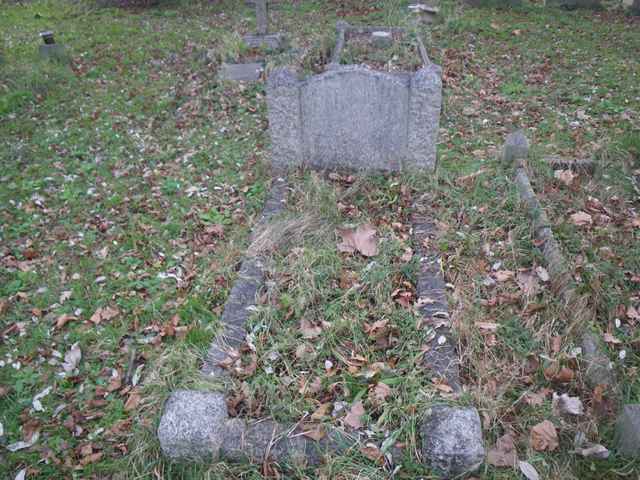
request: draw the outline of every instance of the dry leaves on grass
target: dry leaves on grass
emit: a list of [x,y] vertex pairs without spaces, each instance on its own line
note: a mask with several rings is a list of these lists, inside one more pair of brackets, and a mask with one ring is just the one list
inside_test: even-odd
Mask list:
[[531,447],[538,451],[554,451],[559,445],[558,437],[556,427],[552,422],[546,420],[532,427],[530,435]]
[[579,416],[584,414],[584,410],[582,402],[579,397],[572,397],[565,393],[558,396],[555,392],[553,393],[552,406],[553,412],[555,416],[566,415],[570,415]]
[[340,252],[351,253],[358,252],[367,257],[371,257],[377,255],[378,251],[377,246],[376,230],[371,224],[367,223],[354,228],[338,229],[338,233],[342,240],[337,247]]
[[513,435],[508,433],[497,439],[495,447],[489,450],[487,457],[487,462],[491,465],[497,467],[514,467],[518,461],[516,448]]
[[78,365],[82,357],[82,353],[78,343],[74,343],[68,352],[64,355],[64,362],[62,365],[63,370],[68,373],[71,373]]
[[556,170],[554,173],[554,177],[567,186],[571,186],[574,182],[577,175],[570,170]]

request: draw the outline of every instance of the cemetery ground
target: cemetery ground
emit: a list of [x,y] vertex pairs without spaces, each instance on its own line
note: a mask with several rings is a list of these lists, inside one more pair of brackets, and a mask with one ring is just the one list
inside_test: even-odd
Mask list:
[[[637,402],[640,395],[640,248],[639,21],[617,13],[555,10],[533,5],[514,10],[472,9],[444,3],[442,23],[418,29],[433,60],[443,67],[444,96],[437,174],[402,174],[362,176],[344,172],[327,175],[298,170],[289,177],[288,209],[254,245],[268,258],[267,285],[250,320],[250,339],[233,371],[230,413],[304,424],[309,436],[322,436],[324,426],[336,425],[365,436],[361,445],[307,470],[275,464],[171,464],[161,456],[156,431],[164,399],[176,388],[211,388],[198,373],[270,186],[264,84],[231,84],[216,79],[220,62],[254,55],[242,47],[240,35],[253,29],[253,12],[240,1],[167,3],[151,9],[98,9],[89,3],[52,0],[0,6],[0,24],[4,37],[0,78],[0,443],[0,475],[12,479],[25,469],[26,478],[432,478],[419,460],[417,433],[421,413],[436,401],[479,408],[489,456],[476,478],[523,479],[513,457],[532,465],[543,478],[636,478],[640,463],[614,452],[614,424],[619,402]],[[438,230],[434,245],[441,255],[453,327],[457,336],[464,393],[457,396],[419,363],[428,335],[420,326],[415,289],[417,263],[409,219],[414,200],[429,206]],[[411,26],[406,2],[298,1],[271,10],[275,29],[287,33],[301,63],[311,70],[327,53],[338,18],[353,24]],[[533,144],[528,173],[592,315],[579,315],[556,294],[513,180],[513,167],[496,160],[506,133],[522,127]],[[588,381],[579,348],[584,332],[593,332],[613,366],[618,388],[603,388]],[[52,29],[71,57],[70,65],[37,61],[37,31]],[[376,232],[377,243],[349,252],[339,250],[345,225],[368,225]],[[542,159],[549,155],[594,159],[595,173],[555,171]],[[609,458],[601,459],[574,441],[578,433],[610,450]],[[552,398],[565,393],[580,400],[560,407]],[[382,453],[400,452],[397,472]],[[269,62],[287,61],[283,53]]]

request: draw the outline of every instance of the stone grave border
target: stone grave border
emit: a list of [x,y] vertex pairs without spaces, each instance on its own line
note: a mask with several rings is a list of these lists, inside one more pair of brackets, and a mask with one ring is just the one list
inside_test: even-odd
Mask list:
[[392,27],[352,26],[342,21],[337,23],[336,46],[325,72],[300,79],[292,66],[277,67],[269,74],[267,82],[267,101],[269,113],[269,129],[272,142],[272,162],[275,169],[285,169],[307,164],[316,169],[338,169],[394,171],[411,168],[433,171],[436,167],[436,148],[442,99],[442,68],[430,61],[423,43],[419,37],[415,39],[422,66],[417,72],[387,72],[375,70],[364,65],[340,65],[340,59],[346,42],[354,36],[367,34],[406,35],[406,29]]
[[[211,392],[180,390],[172,393],[165,403],[157,433],[163,453],[172,460],[205,462],[217,460],[263,462],[268,458],[297,465],[317,465],[326,453],[340,453],[361,445],[357,434],[349,434],[338,428],[328,429],[326,437],[318,441],[305,436],[299,424],[284,425],[271,420],[247,421],[237,418],[229,418],[224,391]],[[417,291],[419,308],[424,320],[424,325],[431,333],[428,340],[429,351],[423,356],[423,366],[433,375],[447,382],[455,393],[462,392],[455,342],[450,329],[448,309],[440,257],[433,245],[435,229],[424,205],[416,201],[412,218],[413,240],[420,263]],[[420,428],[422,461],[445,477],[478,470],[485,455],[480,417],[475,408],[435,404],[425,412]],[[212,342],[201,372],[206,379],[219,381],[227,388],[227,371],[219,365],[227,358],[227,349],[240,347],[246,336],[246,323],[256,305],[256,297],[263,286],[265,273],[263,259],[258,255],[247,254],[241,264],[239,276],[224,306],[221,331]],[[288,182],[279,177],[273,183],[260,219],[251,233],[251,240],[273,219],[284,210]],[[399,453],[392,449],[387,453],[392,459]]]

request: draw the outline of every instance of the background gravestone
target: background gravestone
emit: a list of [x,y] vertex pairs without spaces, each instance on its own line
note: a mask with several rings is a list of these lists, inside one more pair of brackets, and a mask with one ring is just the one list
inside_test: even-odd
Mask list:
[[255,0],[256,24],[256,34],[252,34],[244,36],[244,42],[252,48],[257,48],[266,47],[275,50],[281,49],[284,45],[284,35],[277,33],[269,33],[268,23],[269,21],[269,2],[266,0]]

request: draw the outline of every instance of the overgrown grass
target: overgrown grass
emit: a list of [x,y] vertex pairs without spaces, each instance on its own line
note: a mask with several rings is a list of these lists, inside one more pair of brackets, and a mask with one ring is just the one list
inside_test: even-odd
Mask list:
[[[438,398],[415,358],[421,344],[412,311],[395,303],[393,290],[413,283],[414,265],[397,261],[408,241],[403,189],[416,197],[427,194],[439,225],[438,247],[442,252],[467,389],[465,398],[479,407],[488,444],[508,430],[516,433],[519,458],[533,463],[543,478],[617,478],[637,474],[638,464],[613,454],[608,461],[583,459],[571,452],[574,433],[583,430],[591,440],[613,448],[613,417],[606,402],[584,386],[573,352],[578,337],[563,337],[566,313],[544,281],[526,295],[518,283],[542,263],[511,181],[512,171],[493,160],[506,132],[523,127],[534,144],[531,175],[567,256],[573,261],[580,290],[589,294],[598,320],[585,328],[621,340],[607,349],[622,381],[624,402],[638,401],[638,336],[627,309],[638,305],[638,169],[638,49],[637,21],[609,13],[561,12],[530,5],[516,10],[473,10],[446,2],[443,23],[416,32],[426,37],[429,55],[444,68],[445,100],[441,125],[439,176],[358,179],[352,187],[307,175],[297,176],[290,204],[323,225],[273,253],[269,289],[254,320],[258,368],[244,388],[256,409],[239,402],[239,412],[296,422],[322,404],[365,399],[370,440],[377,443],[397,432],[405,453],[396,478],[428,477],[415,452],[420,408]],[[195,373],[218,324],[219,316],[267,189],[264,86],[239,86],[217,82],[217,64],[248,55],[239,40],[255,23],[244,2],[171,2],[147,10],[98,9],[91,3],[44,0],[0,7],[4,60],[0,74],[0,332],[0,416],[6,444],[28,439],[35,430],[41,434],[35,446],[13,453],[0,449],[0,472],[9,479],[27,467],[27,478],[264,478],[261,466],[219,464],[214,467],[169,464],[161,457],[154,433],[164,397],[174,388],[204,388]],[[288,32],[295,57],[309,70],[331,49],[335,22],[410,26],[406,1],[295,1],[272,10],[273,30]],[[315,471],[280,470],[285,478],[388,478],[389,473],[356,450],[332,459]],[[385,241],[375,262],[337,253],[334,226],[372,221]],[[541,405],[527,405],[521,396],[547,388],[581,397],[588,413],[574,422],[553,417],[549,395]],[[600,166],[594,178],[581,176],[568,188],[540,160],[548,154],[595,158]],[[52,28],[73,59],[69,66],[38,60],[38,31]],[[561,433],[559,450],[537,453],[528,444],[530,426],[550,418]],[[394,398],[379,406],[367,404],[372,381],[358,375],[376,360],[394,365],[373,378],[394,388]],[[397,340],[381,350],[361,328],[384,316]],[[326,374],[325,360],[339,367],[318,395],[298,395],[298,380]],[[305,343],[298,328],[303,317],[323,329],[308,358],[296,358],[296,349]],[[554,360],[577,371],[569,383],[549,382],[543,369]],[[63,357],[76,342],[83,354],[76,370],[61,377]],[[515,470],[486,467],[477,476],[488,479],[521,478]],[[566,214],[586,210],[595,217],[592,228],[575,227]],[[119,311],[113,318],[92,323],[92,314],[106,306]],[[53,389],[41,400],[44,411],[33,411],[32,398],[49,386]],[[515,277],[493,284],[497,271],[513,271]],[[354,354],[366,359],[351,372],[346,365]],[[482,330],[477,322],[497,323],[496,332]],[[482,168],[484,172],[472,179],[458,179]],[[589,197],[598,198],[604,210],[595,209]],[[126,373],[138,371],[136,386]]]

